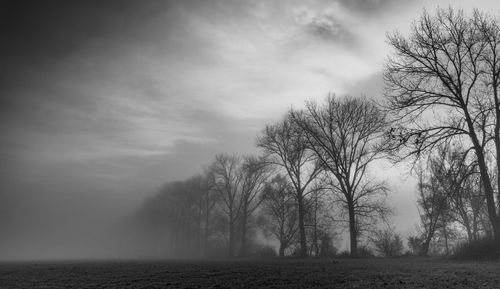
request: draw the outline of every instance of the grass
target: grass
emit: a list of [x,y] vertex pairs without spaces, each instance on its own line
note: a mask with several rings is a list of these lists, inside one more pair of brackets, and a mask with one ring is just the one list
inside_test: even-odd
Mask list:
[[500,256],[500,251],[496,248],[498,247],[495,241],[491,239],[480,239],[469,242],[465,242],[460,244],[455,248],[454,257],[460,260],[498,260]]
[[254,261],[166,261],[140,262],[78,262],[40,263],[0,263],[0,288],[500,288],[500,262],[460,262],[447,260],[415,258],[399,259],[341,259],[337,263],[318,260]]

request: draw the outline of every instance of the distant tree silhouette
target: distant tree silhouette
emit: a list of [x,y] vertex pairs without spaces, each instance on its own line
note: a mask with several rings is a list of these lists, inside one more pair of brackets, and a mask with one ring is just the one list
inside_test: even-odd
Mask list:
[[[324,176],[317,176],[311,187],[309,196],[306,203],[306,220],[309,256],[319,257],[321,253],[328,254],[325,250],[332,251],[333,247],[332,243],[334,235],[331,229],[334,225],[334,219],[331,215],[330,209],[332,209],[330,199],[327,198],[328,191]],[[327,241],[329,244],[322,244]]]
[[265,185],[272,172],[270,166],[266,163],[265,159],[260,157],[249,156],[244,158],[243,162],[239,168],[240,178],[240,196],[238,205],[241,218],[240,225],[241,223],[241,237],[240,256],[245,257],[247,254],[247,242],[248,220],[259,207],[263,200],[261,196]]
[[147,226],[154,239],[156,253],[161,255],[182,256],[197,257],[201,255],[201,233],[203,208],[201,204],[202,191],[200,185],[202,180],[200,176],[196,176],[184,181],[178,181],[165,183],[156,195],[145,201],[138,214],[145,226]]
[[450,208],[448,201],[448,192],[443,182],[445,181],[441,173],[443,163],[438,159],[430,157],[430,160],[427,168],[420,168],[418,171],[418,197],[417,201],[423,232],[422,244],[420,253],[423,255],[428,255],[431,242],[433,240],[435,233],[445,225],[447,215]]
[[241,212],[241,208],[239,205],[241,178],[239,167],[241,163],[241,158],[235,155],[220,154],[215,157],[215,159],[210,168],[214,178],[215,185],[215,189],[218,193],[221,201],[221,209],[223,213],[227,218],[228,228],[228,256],[233,257],[235,253],[235,249],[237,222]]
[[214,176],[212,172],[208,169],[204,169],[204,172],[201,178],[200,190],[201,194],[200,202],[201,212],[203,220],[203,255],[206,256],[208,255],[209,245],[209,241],[212,231],[212,222],[214,210],[220,199],[220,197],[216,190],[216,185]]
[[296,237],[298,229],[298,208],[292,192],[294,188],[285,177],[278,174],[265,186],[263,197],[263,208],[262,212],[265,219],[264,226],[264,230],[275,237],[279,242],[279,247],[278,251],[281,258],[285,256],[285,250],[292,244]]

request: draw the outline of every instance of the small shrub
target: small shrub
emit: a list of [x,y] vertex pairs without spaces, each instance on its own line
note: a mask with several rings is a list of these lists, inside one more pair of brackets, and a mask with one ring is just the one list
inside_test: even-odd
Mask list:
[[290,253],[289,257],[292,258],[300,258],[301,254],[301,252],[300,247],[296,246],[290,249]]
[[318,257],[323,258],[330,258],[335,257],[337,253],[337,249],[333,244],[332,238],[329,234],[325,233],[321,238],[321,245],[319,255]]
[[416,235],[414,236],[409,236],[408,239],[408,243],[407,243],[412,255],[416,256],[424,254],[423,253],[423,243],[424,241],[422,236],[418,236]]
[[458,245],[457,246],[454,251],[454,256],[456,259],[471,260],[494,260],[499,259],[500,253],[498,247],[496,243],[493,239],[482,238],[482,239],[471,241],[473,242],[464,242]]
[[417,255],[413,254],[415,253],[409,250],[407,250],[400,256],[403,257],[413,257]]
[[[361,258],[374,258],[375,256],[371,250],[371,249],[366,246],[359,246],[357,250],[358,256],[356,257]],[[351,258],[350,252],[347,250],[345,250],[336,255],[337,258]]]
[[360,258],[374,258],[375,256],[371,249],[369,247],[365,246],[361,246],[359,248],[358,246],[358,251],[357,251],[359,259]]
[[399,234],[395,233],[393,229],[389,229],[381,230],[377,231],[372,238],[371,241],[376,252],[380,255],[384,257],[396,257],[402,255],[404,249],[402,240]]
[[350,256],[350,252],[346,250],[345,250],[341,252],[336,256],[339,258],[349,258]]
[[261,259],[270,259],[275,258],[277,257],[277,253],[274,247],[273,247],[269,245],[266,245],[257,250],[256,255]]

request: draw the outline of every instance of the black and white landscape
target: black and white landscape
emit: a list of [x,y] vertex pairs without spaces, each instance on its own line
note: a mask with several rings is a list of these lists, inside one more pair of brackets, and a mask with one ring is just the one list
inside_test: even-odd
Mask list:
[[20,1],[3,1],[0,8],[0,288],[499,288],[500,244],[500,4],[495,1],[368,0],[254,1],[207,0],[123,1]]

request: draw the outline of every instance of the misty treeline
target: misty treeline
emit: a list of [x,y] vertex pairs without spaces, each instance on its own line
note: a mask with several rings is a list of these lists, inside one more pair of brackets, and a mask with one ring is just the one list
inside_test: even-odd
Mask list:
[[[138,214],[155,237],[158,252],[183,256],[247,256],[271,253],[263,244],[275,243],[280,256],[330,256],[336,253],[335,243],[344,228],[349,233],[351,257],[366,254],[368,245],[382,256],[401,256],[406,240],[409,255],[450,254],[459,242],[488,238],[500,244],[500,180],[499,176],[500,160],[500,31],[499,18],[476,10],[471,15],[449,8],[436,10],[434,15],[424,12],[413,24],[408,35],[395,32],[388,34],[388,42],[392,49],[383,68],[385,87],[383,99],[377,103],[364,97],[330,95],[322,102],[309,101],[303,109],[291,109],[278,121],[268,125],[259,133],[256,142],[262,153],[258,156],[218,155],[202,173],[186,180],[165,184],[158,194],[147,201]],[[395,231],[389,220],[394,211],[384,202],[389,191],[386,184],[375,172],[386,161],[408,164],[419,183],[415,189],[420,218],[412,235],[405,240]]]
[[233,154],[220,154],[198,175],[183,181],[171,182],[164,185],[160,192],[145,202],[138,214],[158,241],[158,251],[168,255],[191,256],[195,257],[206,256],[246,257],[269,253],[270,249],[263,244],[275,242],[279,256],[292,255],[300,257],[313,256],[331,256],[336,253],[335,243],[342,228],[348,228],[351,240],[351,255],[356,255],[359,238],[373,230],[380,219],[384,220],[391,212],[383,200],[388,191],[386,185],[368,174],[370,164],[381,158],[383,153],[381,142],[386,128],[385,114],[375,104],[364,98],[330,96],[322,103],[308,102],[303,110],[290,110],[281,120],[266,126],[258,136],[255,142],[263,154],[256,156],[241,156]]

